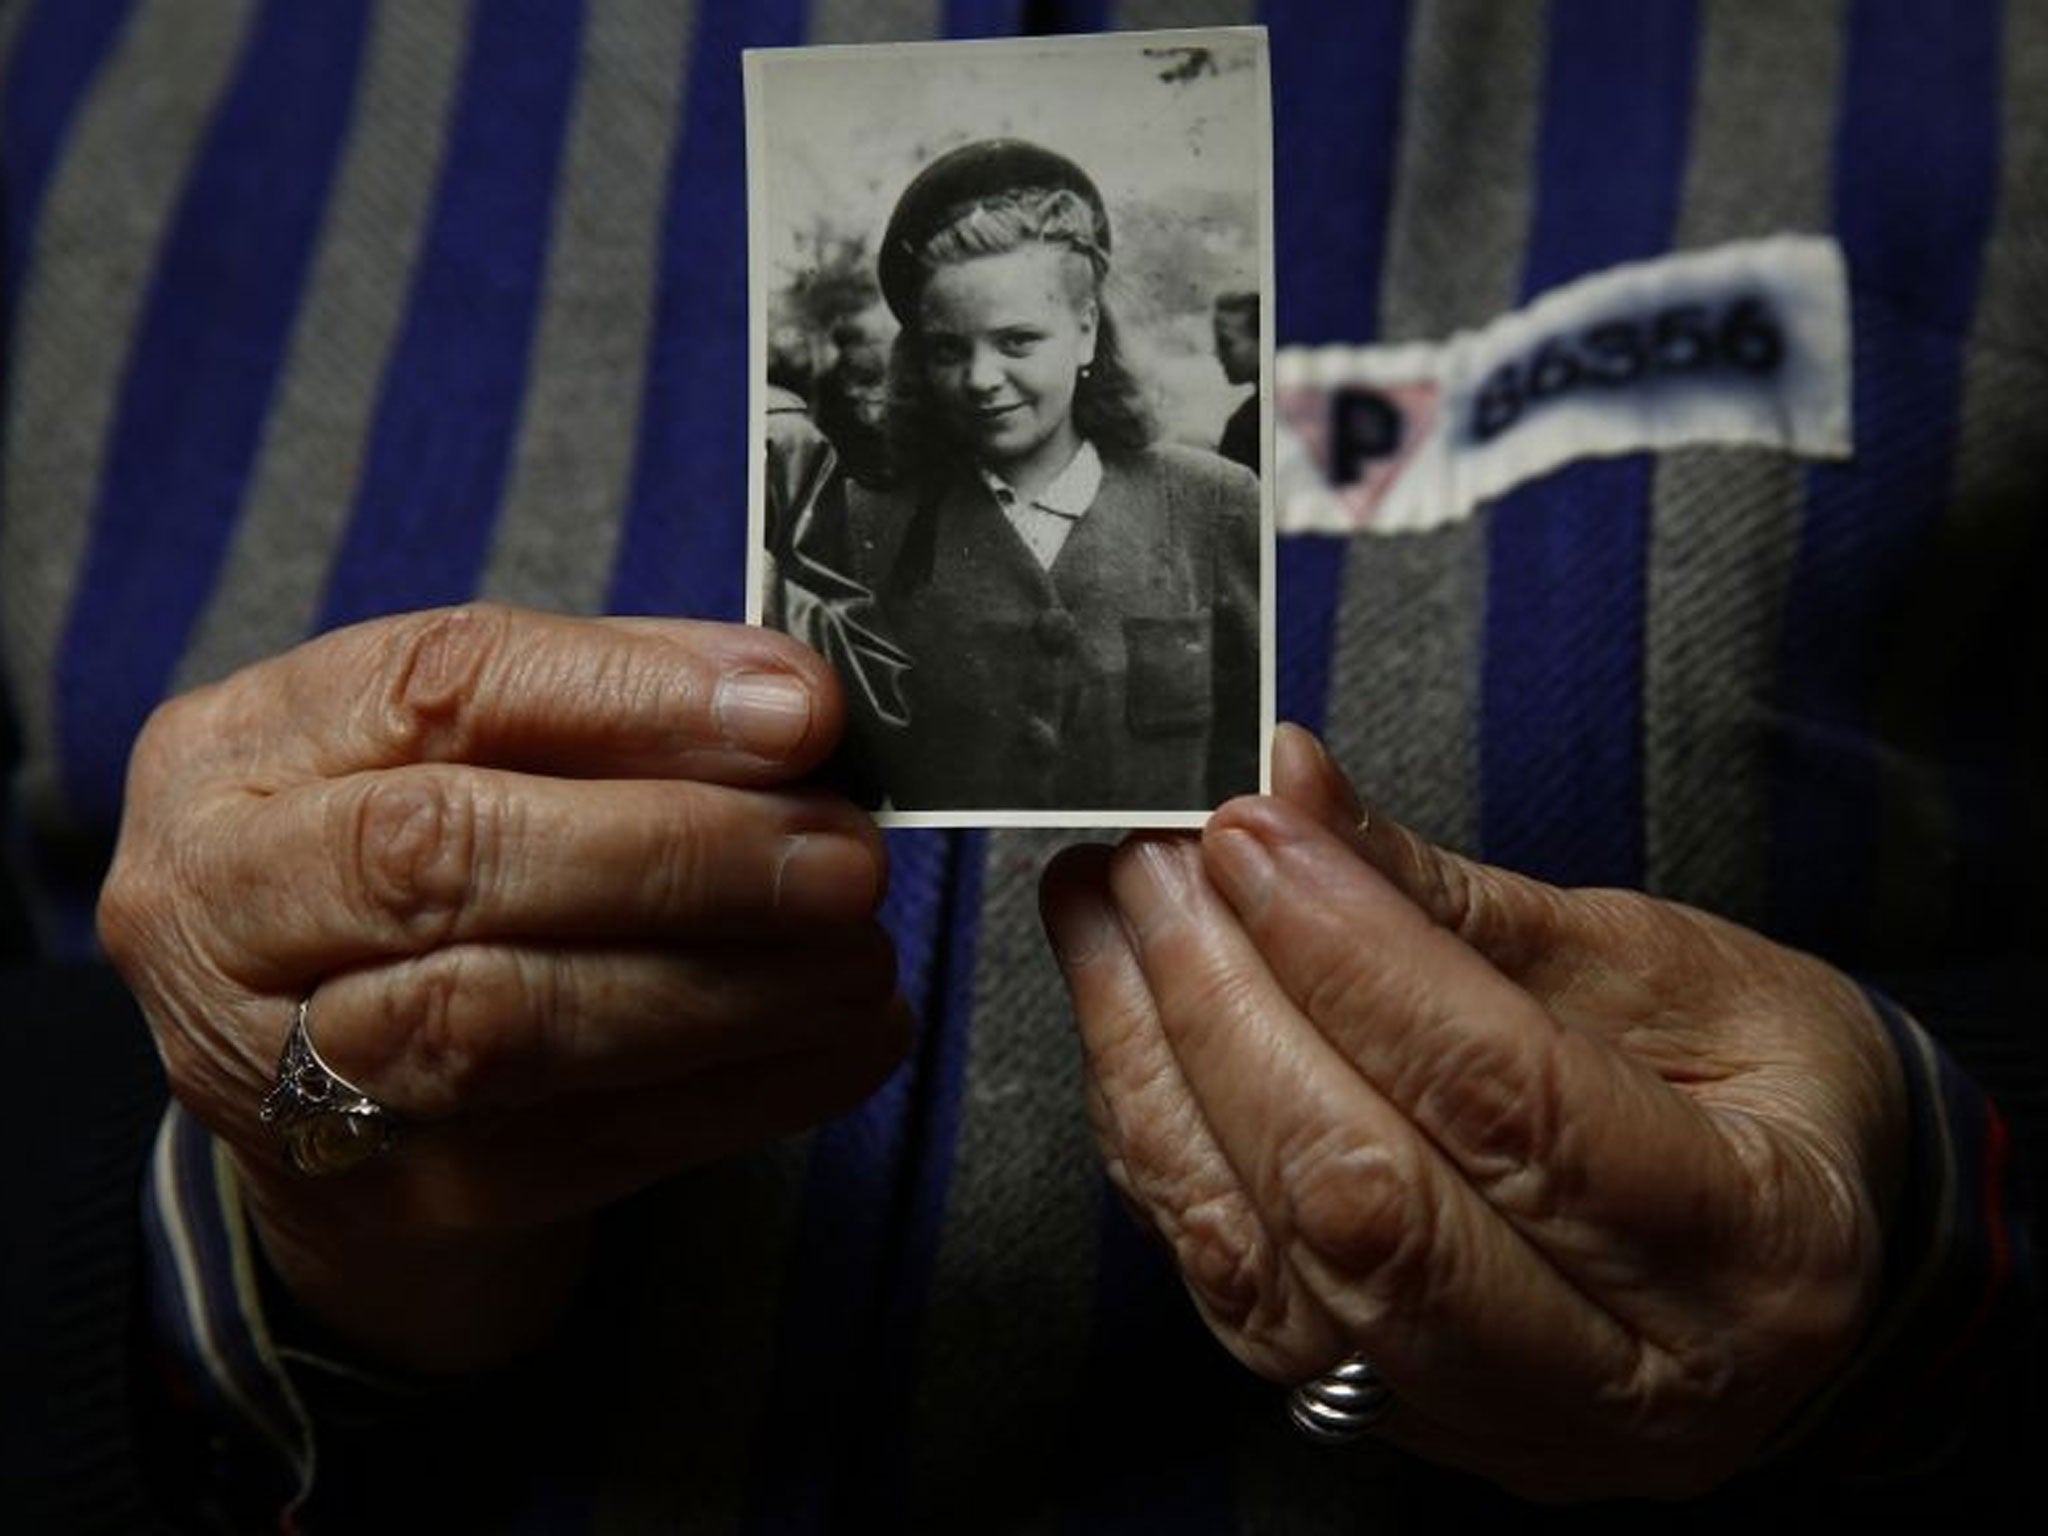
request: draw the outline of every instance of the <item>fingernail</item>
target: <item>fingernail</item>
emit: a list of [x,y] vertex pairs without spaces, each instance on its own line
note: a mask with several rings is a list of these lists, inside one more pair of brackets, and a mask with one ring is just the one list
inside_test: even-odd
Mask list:
[[1139,862],[1161,893],[1175,897],[1185,897],[1192,894],[1192,871],[1188,857],[1189,845],[1184,839],[1148,839],[1138,845]]
[[1367,810],[1359,798],[1348,776],[1325,744],[1310,735],[1319,756],[1321,769],[1334,796],[1351,820],[1362,829],[1369,818]]
[[1117,890],[1118,906],[1136,936],[1143,941],[1191,919],[1198,909],[1200,895],[1196,862],[1199,856],[1191,842],[1186,839],[1145,837],[1130,843],[1137,878],[1122,884]]
[[1263,913],[1271,898],[1276,878],[1275,866],[1270,852],[1258,838],[1246,831],[1231,828],[1213,831],[1205,841],[1210,870],[1226,897],[1242,917],[1255,918]]
[[872,851],[864,842],[826,832],[794,833],[785,839],[774,875],[773,902],[776,911],[788,916],[836,918],[861,915],[871,910],[878,896],[876,862]]
[[743,672],[721,678],[714,697],[714,715],[728,743],[759,756],[780,758],[799,747],[810,732],[812,713],[811,692],[799,679],[782,672]]

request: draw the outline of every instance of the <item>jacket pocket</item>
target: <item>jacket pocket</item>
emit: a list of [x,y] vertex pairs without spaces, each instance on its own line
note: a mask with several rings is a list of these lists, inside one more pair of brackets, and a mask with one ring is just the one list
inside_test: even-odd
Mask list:
[[1194,733],[1208,728],[1213,712],[1213,636],[1209,614],[1170,618],[1126,618],[1123,622],[1127,665],[1125,718],[1134,735],[1153,736]]

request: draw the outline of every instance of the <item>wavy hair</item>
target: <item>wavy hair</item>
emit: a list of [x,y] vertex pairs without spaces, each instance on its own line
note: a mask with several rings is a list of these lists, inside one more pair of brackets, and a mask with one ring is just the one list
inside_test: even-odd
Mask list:
[[[1144,388],[1125,361],[1105,291],[1109,275],[1108,253],[1095,240],[1095,215],[1082,197],[1067,189],[1020,188],[981,198],[960,207],[928,238],[917,254],[920,287],[940,267],[982,256],[1000,255],[1035,242],[1064,248],[1073,258],[1063,263],[1074,304],[1093,303],[1097,317],[1095,359],[1077,380],[1071,412],[1077,433],[1106,454],[1131,453],[1150,445],[1157,430]],[[888,434],[899,478],[931,483],[972,457],[953,431],[931,391],[915,323],[904,324],[891,353]]]

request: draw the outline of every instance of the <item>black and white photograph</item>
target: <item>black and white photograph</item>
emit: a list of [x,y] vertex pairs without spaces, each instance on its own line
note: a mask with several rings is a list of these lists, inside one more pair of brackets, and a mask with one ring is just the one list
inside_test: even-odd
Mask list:
[[1193,826],[1230,796],[1261,791],[1273,718],[1272,632],[1270,107],[1264,30],[1238,29],[892,46],[756,50],[746,54],[753,421],[749,617],[800,637],[832,661],[844,686],[849,722],[831,777],[892,825]]

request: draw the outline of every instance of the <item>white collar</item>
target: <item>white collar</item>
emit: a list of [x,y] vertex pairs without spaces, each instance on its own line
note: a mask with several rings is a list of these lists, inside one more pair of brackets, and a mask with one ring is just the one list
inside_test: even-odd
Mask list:
[[[1070,463],[1028,504],[1072,521],[1080,520],[1092,505],[1100,489],[1103,477],[1103,466],[1098,452],[1090,441],[1084,439]],[[1007,509],[1015,507],[1021,499],[1013,486],[993,471],[985,468],[981,471],[982,478],[1000,505]]]

